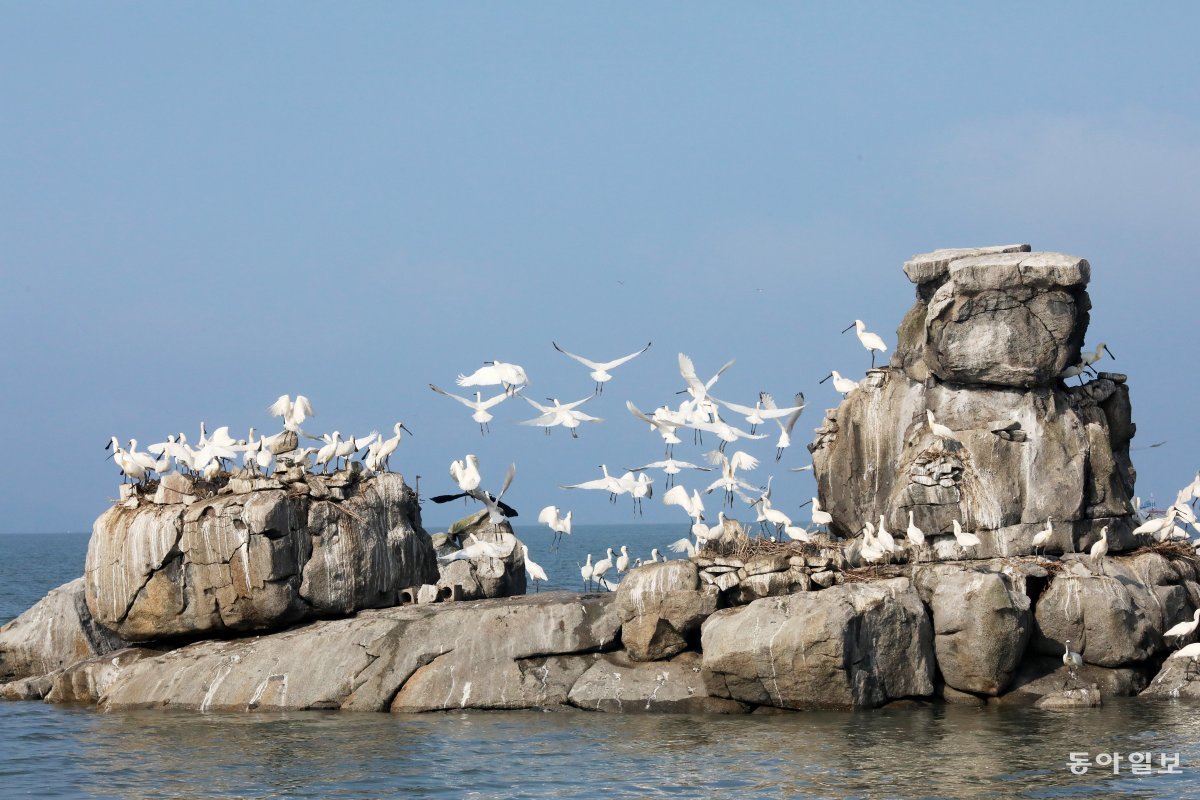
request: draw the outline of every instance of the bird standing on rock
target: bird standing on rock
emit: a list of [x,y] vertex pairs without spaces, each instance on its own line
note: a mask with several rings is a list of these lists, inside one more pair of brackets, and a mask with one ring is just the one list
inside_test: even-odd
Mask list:
[[880,336],[872,332],[867,331],[864,322],[856,319],[853,323],[842,331],[843,334],[852,329],[856,329],[856,334],[860,342],[871,353],[871,368],[875,368],[875,351],[886,352],[887,347]]
[[[1083,665],[1083,660],[1081,654],[1070,649],[1071,640],[1066,640],[1064,653],[1062,657],[1062,663],[1068,668],[1068,678],[1073,681],[1077,681],[1077,672]],[[1067,683],[1064,680],[1064,689]]]

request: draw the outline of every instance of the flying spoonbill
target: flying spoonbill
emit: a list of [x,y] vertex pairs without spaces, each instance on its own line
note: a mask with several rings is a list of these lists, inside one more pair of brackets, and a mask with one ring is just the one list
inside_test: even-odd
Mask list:
[[507,391],[483,401],[481,391],[476,391],[476,397],[474,401],[443,390],[433,384],[429,384],[431,390],[456,400],[462,404],[473,410],[472,419],[480,425],[481,435],[490,431],[489,423],[494,417],[488,410],[506,399],[510,396]]
[[456,382],[458,386],[487,386],[500,385],[508,395],[512,395],[518,389],[529,384],[525,370],[519,365],[498,361],[490,361],[469,376],[461,374],[457,377]]
[[596,383],[595,394],[602,394],[605,383],[613,377],[609,371],[631,360],[646,351],[651,346],[651,342],[640,350],[620,358],[605,362],[596,362],[567,351],[552,342],[555,349],[592,370],[589,375]]

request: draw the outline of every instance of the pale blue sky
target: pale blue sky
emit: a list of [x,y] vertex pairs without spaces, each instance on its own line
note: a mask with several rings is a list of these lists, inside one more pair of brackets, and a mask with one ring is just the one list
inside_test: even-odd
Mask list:
[[[148,443],[198,424],[271,427],[263,409],[280,393],[304,392],[316,403],[316,429],[362,433],[403,420],[414,431],[392,462],[430,493],[452,488],[445,466],[466,452],[479,453],[490,485],[514,459],[520,471],[510,497],[528,522],[547,502],[575,508],[577,522],[625,522],[629,509],[554,488],[593,477],[599,463],[625,467],[660,457],[659,440],[627,416],[625,398],[651,409],[680,387],[674,356],[687,351],[703,373],[736,356],[718,395],[748,401],[762,388],[783,397],[804,389],[811,402],[783,467],[809,463],[803,445],[837,395],[817,382],[832,367],[858,376],[870,361],[843,327],[858,316],[890,342],[914,292],[899,268],[909,255],[935,248],[1021,241],[1086,257],[1093,263],[1093,342],[1107,340],[1130,375],[1139,445],[1167,439],[1168,446],[1136,454],[1140,493],[1163,498],[1196,471],[1194,319],[1200,202],[1200,14],[1194,4],[1156,4],[1147,10],[1096,4],[687,4],[7,3],[0,15],[0,375],[0,416],[10,456],[0,466],[0,532],[85,530],[115,492],[119,476],[101,448],[110,434]],[[510,424],[535,415],[522,402],[501,406],[492,436],[482,441],[463,408],[427,390],[493,357],[525,364],[540,396],[576,399],[591,391],[587,373],[552,350],[551,339],[576,352],[611,358],[654,340],[653,350],[623,369],[589,410],[611,421],[572,439]],[[811,478],[779,474],[785,511],[811,493]],[[655,502],[646,521],[683,518]],[[426,511],[431,527],[462,511]]]

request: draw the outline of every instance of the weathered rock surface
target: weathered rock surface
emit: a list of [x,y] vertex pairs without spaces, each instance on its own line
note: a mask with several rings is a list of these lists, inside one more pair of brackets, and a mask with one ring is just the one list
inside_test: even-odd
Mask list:
[[79,578],[50,591],[47,596],[19,616],[0,628],[0,681],[10,681],[49,674],[84,659],[110,652],[126,645],[119,637],[95,623],[85,601],[83,579]]
[[1105,559],[1094,565],[1088,557],[1066,558],[1066,568],[1059,572],[1038,600],[1035,610],[1036,628],[1031,647],[1038,653],[1061,656],[1066,640],[1070,640],[1072,649],[1080,653],[1086,663],[1106,667],[1120,667],[1145,662],[1167,654],[1161,633],[1169,626],[1192,615],[1194,609],[1200,606],[1200,587],[1197,583],[1194,563],[1180,559],[1170,560],[1155,552],[1143,552],[1129,557]]
[[585,710],[615,713],[709,713],[728,714],[749,712],[750,706],[730,699],[709,696],[701,675],[701,655],[694,652],[683,652],[667,661],[649,663],[632,661],[622,652],[601,655],[574,685],[569,694],[569,703]]
[[981,571],[956,571],[940,576],[931,598],[936,659],[946,684],[960,691],[993,696],[1000,694],[1008,684],[1025,651],[1032,629],[1031,602],[1025,594],[1012,588],[1001,573]]
[[665,562],[646,564],[629,572],[621,582],[616,593],[617,610],[622,620],[622,642],[630,657],[637,661],[658,661],[682,652],[692,640],[697,640],[701,623],[718,608],[718,592],[714,586],[701,590],[697,567],[692,561],[677,559]]
[[1067,689],[1044,696],[1034,703],[1035,707],[1050,709],[1068,709],[1097,707],[1102,706],[1101,693],[1096,686]]
[[1189,658],[1168,657],[1161,669],[1141,694],[1142,697],[1155,698],[1180,698],[1200,701],[1200,664],[1195,663]]
[[166,707],[197,710],[326,709],[421,711],[454,708],[523,708],[564,702],[566,683],[586,669],[587,661],[556,656],[581,656],[617,646],[620,623],[612,596],[580,596],[568,593],[547,594],[461,604],[413,605],[361,612],[353,618],[319,621],[278,633],[235,640],[199,642],[124,666],[101,696],[100,706],[109,709]]
[[440,540],[439,556],[460,550],[471,535],[478,540],[502,545],[507,552],[503,557],[460,560],[437,564],[438,572],[437,585],[443,587],[461,587],[457,592],[458,598],[464,600],[488,599],[523,595],[528,590],[523,552],[508,520],[496,524],[490,523],[486,510],[461,520],[452,527],[449,535]]
[[1043,656],[1028,653],[1014,675],[1007,690],[1001,697],[989,698],[989,703],[1000,705],[1033,705],[1043,698],[1068,690],[1095,686],[1102,695],[1111,697],[1136,695],[1147,686],[1149,679],[1146,669],[1129,667],[1119,668],[1108,668],[1085,664],[1073,679],[1059,657]]
[[927,612],[907,577],[876,582],[847,584],[820,591],[759,600],[744,607],[717,611],[702,627],[703,677],[710,694],[750,703],[791,708],[871,708],[902,697],[932,695],[934,688],[933,634]]
[[276,628],[302,619],[397,604],[402,589],[436,581],[437,573],[431,540],[421,525],[416,497],[398,474],[384,474],[361,481],[356,473],[340,473],[330,476],[308,476],[325,486],[331,499],[321,500],[264,482],[262,489],[242,494],[219,494],[189,505],[142,503],[133,508],[114,506],[96,520],[86,562],[87,605],[98,622],[130,641]]
[[[1131,533],[1136,524],[1131,505],[1135,476],[1128,452],[1134,429],[1124,377],[1107,373],[1083,386],[1066,386],[1058,377],[1064,368],[1077,363],[1088,320],[1086,285],[1091,272],[1085,260],[1060,254],[1023,252],[1003,246],[973,252],[941,251],[914,258],[905,268],[918,287],[916,304],[899,327],[899,346],[889,367],[871,371],[837,408],[829,412],[811,446],[821,504],[833,517],[833,531],[851,537],[883,515],[892,532],[906,529],[909,511],[929,539],[920,556],[927,559],[987,558],[1032,553],[1031,538],[1052,518],[1055,531],[1047,552],[1074,552],[1088,548],[1108,525],[1111,553],[1136,547]],[[983,543],[964,553],[949,535],[956,518]],[[955,434],[953,438],[934,435],[925,417],[928,410]]]
[[45,697],[47,703],[67,703],[96,704],[124,668],[144,658],[161,655],[160,651],[143,648],[127,648],[76,663],[55,675],[50,689]]

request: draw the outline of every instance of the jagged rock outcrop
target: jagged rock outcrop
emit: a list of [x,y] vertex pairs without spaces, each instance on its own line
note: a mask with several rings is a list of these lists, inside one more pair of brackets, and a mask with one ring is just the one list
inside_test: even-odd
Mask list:
[[696,564],[689,560],[677,559],[659,563],[645,564],[629,572],[621,582],[616,593],[617,610],[622,620],[622,643],[632,660],[647,662],[666,659],[686,649],[690,641],[698,638],[701,623],[718,608],[718,591],[711,585],[702,590]]
[[898,698],[932,695],[935,665],[932,628],[922,601],[907,577],[881,581],[846,584],[821,591],[759,600],[742,607],[717,611],[702,626],[703,678],[709,694],[749,703],[787,708],[873,708]]
[[[1112,553],[1132,548],[1135,523],[1131,502],[1135,475],[1127,451],[1134,431],[1125,376],[1106,372],[1085,385],[1068,387],[1059,377],[1064,368],[1077,363],[1088,320],[1088,262],[1058,253],[1030,253],[1025,245],[969,251],[939,251],[912,259],[904,269],[917,285],[917,302],[899,327],[899,344],[890,366],[872,371],[825,419],[811,448],[821,504],[833,517],[833,531],[851,537],[883,516],[890,531],[905,531],[910,510],[917,525],[930,537],[920,557],[946,559],[1009,556],[1032,552],[1031,538],[1052,518],[1055,531],[1047,552],[1074,552],[1091,546],[1106,525]],[[981,538],[982,544],[964,553],[949,535],[954,519]],[[954,437],[936,435],[927,421],[928,410]]]
[[557,658],[581,656],[618,646],[620,622],[611,596],[544,593],[540,595],[474,602],[407,606],[361,612],[353,618],[319,621],[278,633],[232,640],[198,642],[161,655],[142,659],[122,668],[101,696],[100,706],[112,710],[163,707],[197,710],[250,710],[325,709],[417,711],[465,708],[523,708],[559,704],[566,699],[566,685],[589,666],[587,659]]
[[472,535],[476,540],[496,544],[504,548],[504,555],[496,558],[487,557],[470,560],[457,560],[438,564],[437,586],[451,589],[451,595],[457,599],[473,600],[524,595],[527,589],[524,554],[509,522],[491,523],[486,509],[456,522],[446,535],[439,535],[436,548],[438,557],[459,551]]
[[359,609],[396,605],[402,589],[436,581],[437,571],[431,539],[422,527],[416,497],[400,475],[388,473],[366,478],[351,470],[329,476],[276,474],[273,478],[232,481],[216,495],[190,503],[157,504],[150,500],[112,507],[97,519],[89,546],[85,574],[87,605],[97,622],[130,641],[271,629],[311,617],[345,614]]
[[0,628],[0,682],[8,682],[53,673],[79,661],[124,647],[125,643],[116,635],[95,623],[86,603],[83,578],[78,578],[50,591],[47,596],[23,613]]

